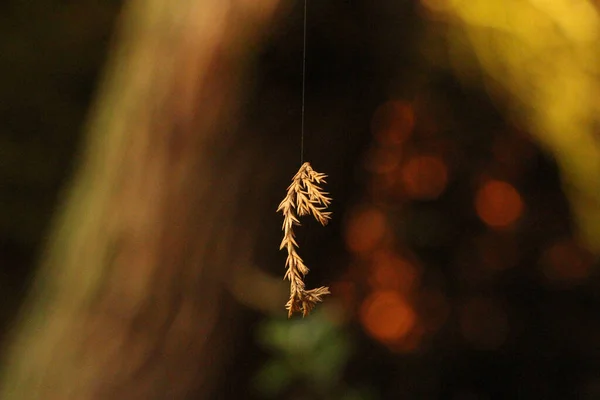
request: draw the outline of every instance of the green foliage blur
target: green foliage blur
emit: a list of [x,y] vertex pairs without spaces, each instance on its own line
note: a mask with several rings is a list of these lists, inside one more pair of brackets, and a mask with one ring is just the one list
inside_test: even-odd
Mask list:
[[282,318],[266,320],[257,329],[257,339],[259,344],[272,354],[272,358],[256,373],[255,384],[258,390],[270,398],[280,398],[289,392],[290,386],[303,387],[307,398],[338,399],[348,400],[356,398],[373,399],[359,389],[343,383],[343,373],[351,353],[351,341],[347,332],[327,316],[325,309],[313,314],[310,318],[289,320]]

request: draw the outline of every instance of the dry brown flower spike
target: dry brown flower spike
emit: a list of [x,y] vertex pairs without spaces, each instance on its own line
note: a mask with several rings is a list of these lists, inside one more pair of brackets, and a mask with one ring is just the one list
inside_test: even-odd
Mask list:
[[282,229],[284,233],[280,248],[287,250],[286,266],[287,270],[284,279],[290,279],[290,298],[286,305],[289,318],[295,312],[302,312],[303,316],[307,316],[317,303],[322,301],[323,296],[330,293],[328,286],[307,290],[303,278],[310,271],[297,252],[298,245],[295,239],[293,229],[294,225],[300,225],[298,217],[311,214],[324,226],[328,223],[331,213],[324,211],[332,201],[318,184],[325,183],[326,174],[315,172],[307,161],[305,162],[294,176],[284,199],[278,206],[277,212],[282,211],[284,218]]

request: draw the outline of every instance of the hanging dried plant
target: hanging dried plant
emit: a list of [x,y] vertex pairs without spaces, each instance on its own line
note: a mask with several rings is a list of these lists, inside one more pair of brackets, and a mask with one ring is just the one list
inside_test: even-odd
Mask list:
[[327,175],[314,171],[308,162],[305,162],[293,178],[285,197],[278,207],[277,212],[282,211],[284,218],[282,229],[285,233],[279,249],[287,249],[286,271],[284,279],[290,280],[290,298],[286,305],[289,318],[295,312],[302,312],[303,316],[307,316],[317,303],[322,301],[323,296],[330,293],[328,286],[314,289],[306,290],[303,278],[310,271],[297,252],[298,245],[295,239],[293,229],[294,225],[300,225],[298,217],[311,214],[324,226],[328,223],[331,213],[325,211],[332,199],[327,197],[328,193],[323,191],[319,184],[326,183],[325,179]]

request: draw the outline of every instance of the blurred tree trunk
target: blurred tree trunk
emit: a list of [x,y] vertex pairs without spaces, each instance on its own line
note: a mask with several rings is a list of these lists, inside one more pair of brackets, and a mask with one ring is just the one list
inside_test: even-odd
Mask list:
[[240,236],[245,230],[236,219],[243,204],[239,191],[249,157],[234,156],[236,107],[243,90],[243,74],[258,43],[262,28],[272,16],[277,0],[132,0],[124,9],[117,42],[87,130],[80,163],[54,227],[31,296],[22,313],[7,352],[3,374],[1,399],[147,399],[208,398],[227,344],[227,331],[228,313],[223,301],[223,283],[232,265],[246,262],[248,244]]

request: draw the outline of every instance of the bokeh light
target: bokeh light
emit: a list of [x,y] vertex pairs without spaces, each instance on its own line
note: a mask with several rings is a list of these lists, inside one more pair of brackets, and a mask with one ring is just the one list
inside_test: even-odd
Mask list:
[[478,191],[476,195],[475,204],[476,212],[482,221],[491,227],[496,228],[505,228],[510,226],[516,222],[522,214],[524,206],[521,197],[517,191],[513,186],[506,182],[498,180],[487,180]]
[[410,306],[400,294],[394,291],[376,291],[369,296],[364,302],[361,308],[360,313],[361,321],[366,331],[374,338],[383,342],[395,342],[406,336],[415,324],[416,317],[414,312]]
[[357,210],[350,216],[345,233],[345,237],[347,248],[352,252],[358,254],[365,254],[373,251],[384,238],[386,231],[386,218],[382,211],[374,207],[370,207]]
[[551,281],[559,281],[576,283],[583,280],[589,276],[594,259],[590,253],[572,239],[568,238],[557,241],[549,246],[544,252],[542,256],[542,266],[545,277]]
[[426,155],[418,155],[410,158],[406,164],[402,167],[401,176],[402,182],[407,195],[414,199],[423,200],[431,200],[440,196],[446,187],[448,180],[448,174],[447,167],[443,160],[438,157]]
[[372,287],[377,290],[392,290],[407,294],[415,285],[418,278],[416,267],[409,261],[388,250],[378,250],[372,255],[369,276],[369,282]]

